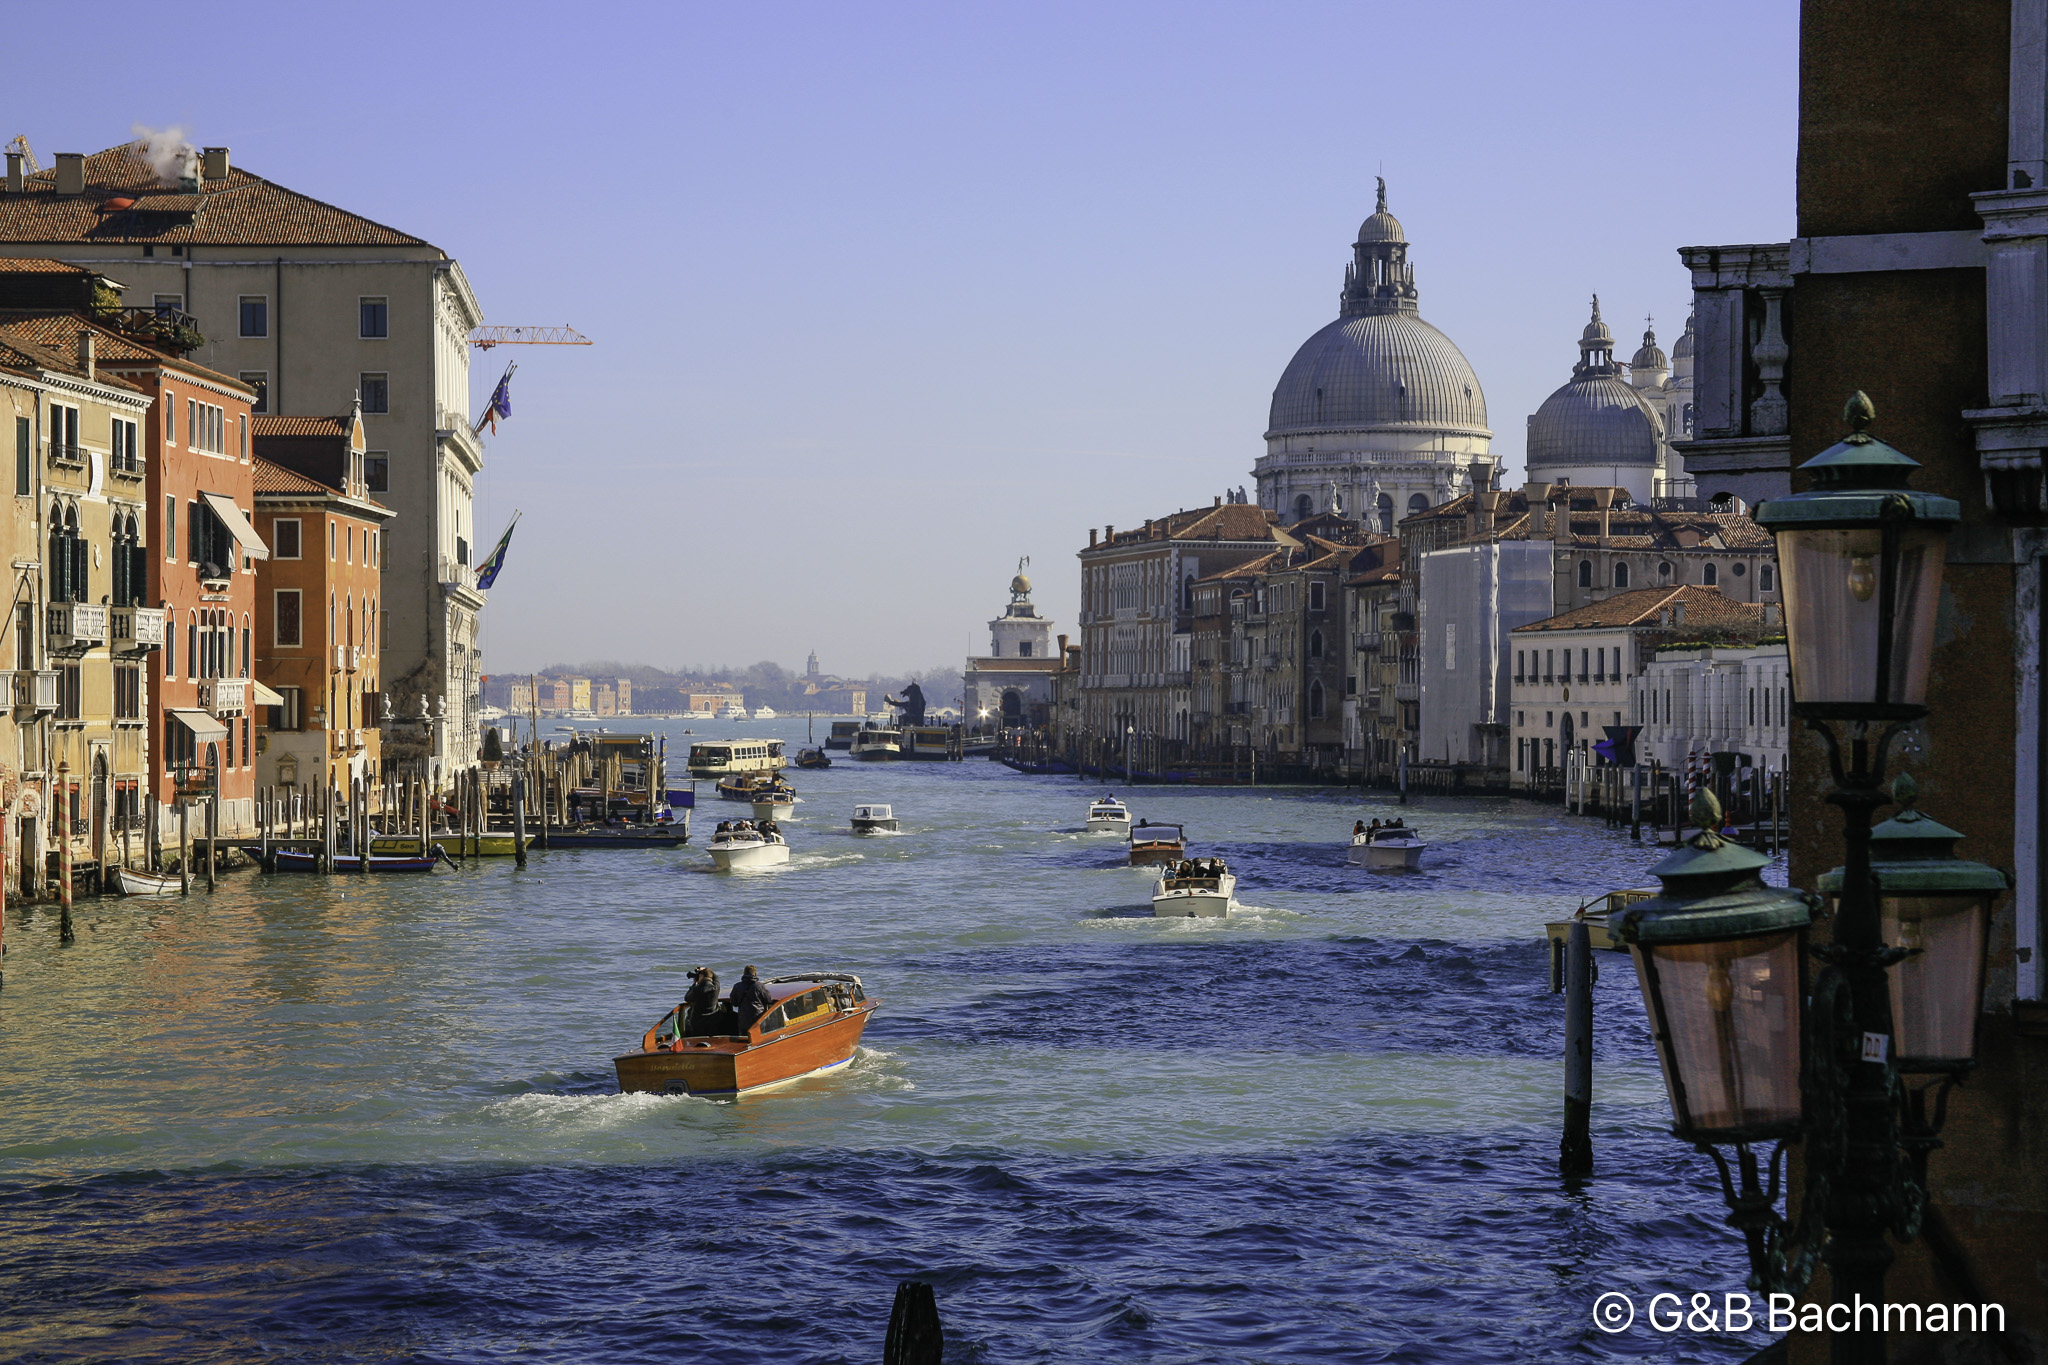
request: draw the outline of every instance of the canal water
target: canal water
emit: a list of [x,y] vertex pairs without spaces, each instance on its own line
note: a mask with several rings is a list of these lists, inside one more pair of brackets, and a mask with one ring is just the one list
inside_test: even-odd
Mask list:
[[[45,1361],[876,1362],[897,1281],[934,1283],[953,1362],[1741,1361],[1764,1336],[1594,1330],[1597,1296],[1738,1291],[1747,1271],[1704,1160],[1674,1140],[1627,959],[1599,954],[1594,1178],[1569,1188],[1555,1176],[1563,998],[1548,994],[1541,925],[1595,891],[1643,883],[1657,852],[1553,807],[1505,800],[1420,800],[1402,812],[1431,842],[1421,872],[1372,875],[1343,861],[1351,822],[1396,808],[1352,791],[1140,788],[1127,794],[1137,816],[1186,822],[1193,852],[1229,858],[1245,910],[1225,923],[1150,919],[1147,874],[1125,867],[1119,841],[1078,832],[1098,783],[1021,776],[993,763],[857,765],[841,757],[826,773],[797,772],[790,866],[751,874],[712,873],[700,841],[721,807],[704,787],[699,843],[677,852],[561,852],[409,878],[228,877],[210,897],[81,904],[76,944],[60,947],[52,909],[8,908],[0,1057],[0,1360]],[[736,1102],[617,1094],[609,1061],[676,1001],[699,962],[721,972],[853,971],[883,1003],[851,1068]],[[892,802],[902,833],[857,839],[845,824],[855,801]],[[693,725],[711,734],[804,735],[802,720]],[[684,722],[649,722],[680,753]]]

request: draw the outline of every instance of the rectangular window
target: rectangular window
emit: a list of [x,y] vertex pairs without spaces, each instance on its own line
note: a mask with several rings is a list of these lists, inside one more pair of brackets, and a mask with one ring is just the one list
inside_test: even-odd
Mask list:
[[301,700],[301,689],[297,687],[280,687],[275,689],[281,698],[281,704],[269,707],[268,729],[284,731],[297,731],[303,728]]
[[154,294],[153,299],[153,311],[160,316],[173,312],[183,311],[184,301],[182,294]]
[[82,716],[82,673],[79,665],[66,665],[59,669],[60,679],[57,718],[61,720],[76,720]]
[[250,678],[251,662],[251,629],[245,626],[241,631],[241,665],[240,676],[245,679]]
[[195,399],[186,399],[186,445],[196,450],[199,446],[198,425],[198,405]]
[[303,644],[301,607],[302,595],[299,590],[275,590],[275,645],[282,647],[299,647]]
[[30,420],[26,417],[16,417],[15,481],[17,496],[32,496],[32,432]]
[[177,538],[177,498],[173,495],[165,495],[163,539],[166,549],[166,559],[175,562]]
[[240,296],[239,309],[240,336],[244,338],[262,338],[268,336],[268,296]]
[[199,641],[197,623],[188,621],[187,640],[187,677],[196,680],[199,675]]
[[331,521],[328,523],[329,529],[329,553],[330,563],[338,559],[338,523]]
[[128,666],[115,666],[114,671],[114,718],[121,720],[135,720],[141,718],[140,699],[140,669]]
[[352,525],[347,528],[345,539],[345,563],[354,564],[355,546],[355,529]]
[[301,521],[296,518],[276,518],[273,523],[273,558],[280,560],[295,560],[301,558]]
[[388,372],[362,372],[359,378],[359,390],[363,412],[380,414],[389,413]]
[[163,405],[164,428],[163,437],[165,444],[175,446],[177,442],[177,400],[174,392],[165,390]]
[[250,407],[253,413],[268,413],[268,371],[243,371],[237,376],[242,382],[255,390],[255,396]]
[[386,297],[360,297],[359,302],[359,336],[364,339],[385,339],[388,335],[388,305]]
[[367,491],[374,493],[389,492],[388,464],[388,454],[384,452],[370,452],[364,458],[365,483]]
[[14,622],[16,669],[30,670],[35,667],[35,609],[33,603],[21,602],[16,605]]

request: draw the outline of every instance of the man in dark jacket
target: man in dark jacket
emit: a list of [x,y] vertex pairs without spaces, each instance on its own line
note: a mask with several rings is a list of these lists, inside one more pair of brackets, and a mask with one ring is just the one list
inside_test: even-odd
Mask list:
[[718,984],[716,975],[709,967],[699,967],[693,974],[693,984],[685,996],[686,1033],[699,1036],[708,1031],[712,1016],[718,1010]]
[[732,990],[730,1002],[735,1014],[736,1031],[743,1032],[751,1027],[772,1005],[772,998],[759,979],[756,967],[750,965],[745,968],[742,979]]

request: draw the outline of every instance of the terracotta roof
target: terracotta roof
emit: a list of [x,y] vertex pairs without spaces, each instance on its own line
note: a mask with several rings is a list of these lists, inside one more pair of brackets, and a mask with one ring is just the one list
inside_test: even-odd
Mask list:
[[253,489],[256,494],[333,496],[339,494],[340,490],[300,473],[257,456],[252,458]]
[[1278,554],[1268,554],[1220,572],[1206,576],[1198,580],[1198,584],[1228,580],[1257,578],[1277,567],[1282,567],[1282,557]]
[[[11,354],[9,364],[16,369],[43,369],[82,379],[85,371],[76,354],[75,337],[80,328],[91,327],[97,334],[106,335],[105,329],[93,326],[74,315],[59,315],[66,324],[57,340],[47,339],[45,334],[51,329],[31,327],[25,323],[46,321],[44,317],[28,318],[0,315],[0,346]],[[116,374],[100,372],[93,381],[111,387],[141,392],[141,387]]]
[[[55,168],[28,177],[21,193],[0,193],[0,241],[13,243],[160,242],[235,245],[322,245],[429,246],[422,240],[233,167],[226,179],[206,181],[201,193],[183,193],[161,186],[154,171],[132,144],[108,149],[83,159],[84,193],[61,196],[55,192]],[[115,197],[135,200],[131,207],[111,211],[102,206]]]
[[254,389],[239,378],[214,371],[195,362],[145,346],[124,333],[73,312],[51,311],[0,310],[0,331],[41,345],[51,350],[72,355],[72,372],[78,372],[75,361],[76,333],[85,327],[96,333],[95,348],[97,363],[120,368],[138,363],[152,366],[161,364],[243,390],[254,396]]
[[1686,585],[1676,587],[1628,591],[1519,628],[1514,633],[1600,628],[1622,628],[1660,625],[1663,610],[1683,602],[1686,619],[1667,628],[1679,631],[1725,631],[1754,636],[1762,634],[1766,615],[1764,605],[1740,602],[1723,595],[1715,586]]
[[15,274],[34,274],[41,273],[83,275],[95,273],[83,267],[45,258],[0,258],[0,273]]
[[347,437],[351,431],[351,418],[347,416],[337,417],[307,416],[276,414],[252,415],[252,435],[260,437]]

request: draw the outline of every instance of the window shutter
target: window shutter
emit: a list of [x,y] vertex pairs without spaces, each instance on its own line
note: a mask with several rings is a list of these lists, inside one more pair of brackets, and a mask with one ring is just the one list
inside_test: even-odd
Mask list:
[[81,536],[71,541],[73,563],[72,602],[90,602],[89,582],[89,551],[87,543]]
[[187,504],[188,548],[188,559],[196,563],[203,560],[205,556],[205,533],[201,515],[203,508],[199,502],[192,502]]
[[148,572],[150,560],[147,547],[137,544],[130,546],[132,562],[130,589],[131,605],[139,605],[149,600],[148,581]]
[[16,417],[16,455],[15,459],[16,493],[21,496],[32,495],[32,469],[31,426],[27,417]]

